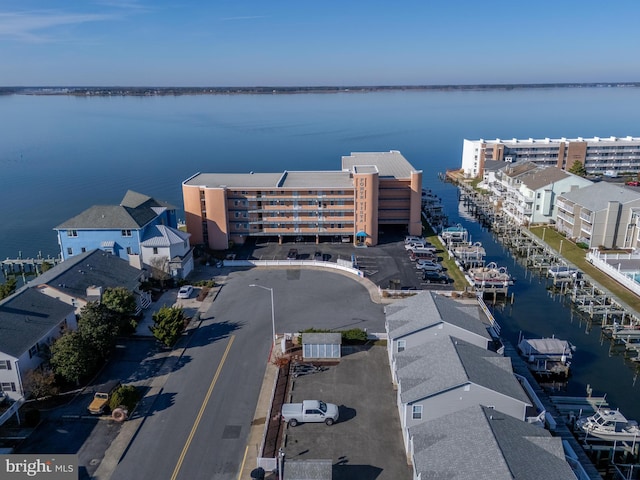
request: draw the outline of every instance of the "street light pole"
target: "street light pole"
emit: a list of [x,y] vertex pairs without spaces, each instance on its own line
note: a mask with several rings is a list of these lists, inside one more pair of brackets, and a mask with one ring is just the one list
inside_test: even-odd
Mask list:
[[272,332],[272,342],[275,346],[276,339],[275,320],[274,301],[274,297],[273,288],[266,287],[261,285],[253,284],[248,285],[251,287],[255,287],[262,288],[262,289],[270,291],[271,307]]

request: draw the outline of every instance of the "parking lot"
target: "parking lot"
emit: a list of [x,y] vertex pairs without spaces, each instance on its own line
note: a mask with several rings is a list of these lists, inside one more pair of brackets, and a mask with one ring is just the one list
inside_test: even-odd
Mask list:
[[396,392],[392,386],[386,347],[375,346],[367,349],[354,350],[352,354],[347,346],[342,348],[347,352],[338,365],[330,366],[327,370],[294,378],[291,392],[293,403],[309,399],[322,400],[339,406],[340,418],[336,424],[328,426],[323,423],[309,423],[286,428],[285,460],[332,459],[333,480],[362,479],[411,479],[411,471],[404,452],[396,400]]
[[[272,260],[281,260],[290,259],[292,249],[296,251],[296,259],[303,260],[319,260],[335,262],[339,259],[346,260],[355,259],[358,268],[364,272],[366,278],[382,288],[399,289],[452,289],[451,284],[446,285],[424,282],[422,278],[422,272],[416,269],[415,262],[411,261],[404,247],[404,232],[388,232],[381,236],[380,243],[374,247],[356,247],[350,243],[343,243],[339,241],[327,242],[316,244],[313,239],[304,237],[299,241],[290,241],[280,245],[275,241],[258,240],[257,242],[251,241],[244,245],[233,248],[237,259]],[[437,253],[442,258],[443,252]]]

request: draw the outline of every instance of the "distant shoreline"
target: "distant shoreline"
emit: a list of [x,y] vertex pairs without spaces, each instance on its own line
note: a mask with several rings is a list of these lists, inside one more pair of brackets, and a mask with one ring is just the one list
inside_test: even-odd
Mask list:
[[122,86],[102,87],[79,87],[74,86],[64,87],[0,87],[0,95],[61,95],[84,96],[170,96],[193,95],[231,95],[254,94],[288,94],[331,93],[363,93],[389,91],[467,91],[490,90],[512,90],[566,88],[629,88],[640,87],[640,82],[600,82],[596,83],[555,83],[533,84],[495,84],[473,85],[415,85],[393,86],[302,86],[298,87],[266,86],[244,87],[126,87]]

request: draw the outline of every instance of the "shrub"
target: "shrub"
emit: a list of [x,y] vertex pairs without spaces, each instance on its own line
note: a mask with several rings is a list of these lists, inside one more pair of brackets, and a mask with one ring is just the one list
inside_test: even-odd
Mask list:
[[579,242],[576,244],[579,248],[584,249],[589,249],[589,245],[587,243],[583,242]]
[[342,332],[342,338],[345,343],[362,342],[367,342],[367,333],[361,329],[356,328],[348,330]]
[[109,402],[109,406],[111,411],[123,405],[129,412],[132,412],[140,399],[140,394],[135,386],[131,385],[125,385],[118,388],[112,395]]

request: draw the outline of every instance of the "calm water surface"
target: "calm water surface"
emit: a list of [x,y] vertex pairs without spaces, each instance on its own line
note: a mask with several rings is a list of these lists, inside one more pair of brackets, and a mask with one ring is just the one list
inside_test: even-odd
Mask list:
[[[437,173],[460,166],[463,139],[571,137],[639,135],[640,88],[580,88],[450,92],[391,92],[335,94],[85,98],[74,97],[0,96],[0,206],[0,257],[47,255],[59,254],[54,227],[94,204],[117,204],[129,188],[159,198],[182,208],[181,182],[196,172],[264,172],[288,170],[323,170],[340,168],[340,156],[356,151],[400,150],[414,166],[424,171],[424,183],[443,198],[454,221],[459,209],[454,188],[437,182]],[[587,383],[630,416],[640,420],[640,406],[634,371],[624,366],[622,358],[608,356],[608,345],[600,345],[598,328],[585,335],[585,326],[558,301],[550,297],[541,281],[526,278],[526,273],[476,224],[470,223],[473,239],[484,243],[490,258],[510,267],[519,278],[514,306],[495,311],[509,339],[515,342],[520,330],[529,336],[555,334],[577,345],[574,374],[569,385],[570,394],[583,395]]]

